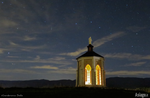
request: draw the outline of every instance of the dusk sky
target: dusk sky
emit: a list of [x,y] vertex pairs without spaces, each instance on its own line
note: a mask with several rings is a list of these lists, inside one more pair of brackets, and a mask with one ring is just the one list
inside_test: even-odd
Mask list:
[[150,77],[150,0],[0,0],[0,80],[22,80],[45,79],[52,80],[69,79],[73,80],[76,79],[76,75],[77,63],[76,58],[83,54],[87,51],[88,42],[88,38],[91,37],[95,52],[101,55],[105,58],[105,64],[106,78],[113,77],[141,77],[143,78]]

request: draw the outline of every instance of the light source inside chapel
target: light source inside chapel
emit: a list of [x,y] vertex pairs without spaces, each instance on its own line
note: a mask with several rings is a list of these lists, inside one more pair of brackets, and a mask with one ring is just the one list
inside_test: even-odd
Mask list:
[[91,67],[88,63],[85,68],[85,84],[87,85],[91,85]]
[[97,65],[96,68],[96,85],[101,85],[101,69],[99,65]]

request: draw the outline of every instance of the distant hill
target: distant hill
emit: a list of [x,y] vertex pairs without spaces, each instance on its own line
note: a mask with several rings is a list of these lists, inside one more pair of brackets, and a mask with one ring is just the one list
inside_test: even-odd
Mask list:
[[[76,80],[56,80],[52,81],[41,79],[43,80],[34,80],[18,81],[8,81],[0,80],[0,86],[3,87],[7,88],[10,87],[24,87],[22,88],[27,87],[60,87],[65,86],[74,87],[76,82]],[[134,88],[149,87],[150,89],[150,78],[135,78],[131,77],[133,78],[125,77],[126,78],[120,77],[114,77],[110,78],[107,78],[106,81],[106,86],[108,87],[123,88]]]
[[3,87],[7,88],[8,87],[51,87],[66,86],[71,86],[69,87],[73,86],[74,88],[75,84],[75,80],[71,81],[73,80],[55,80],[51,81],[42,79],[43,80],[33,80],[19,81],[6,81],[0,80],[0,86]]
[[106,79],[106,83],[107,87],[111,87],[122,88],[136,88],[149,87],[150,89],[150,78],[138,78],[134,77],[136,78],[132,77],[111,77],[113,78],[108,78]]

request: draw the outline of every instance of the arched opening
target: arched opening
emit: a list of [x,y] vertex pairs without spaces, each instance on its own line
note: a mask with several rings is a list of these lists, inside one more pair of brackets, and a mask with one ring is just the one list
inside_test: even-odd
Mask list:
[[97,65],[96,68],[96,85],[101,85],[101,69],[99,65]]
[[88,63],[85,68],[85,84],[87,85],[91,85],[91,67]]

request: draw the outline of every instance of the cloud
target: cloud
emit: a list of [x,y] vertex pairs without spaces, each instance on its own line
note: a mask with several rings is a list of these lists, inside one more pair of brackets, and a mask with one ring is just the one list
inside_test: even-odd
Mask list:
[[[112,34],[108,36],[104,37],[93,42],[93,45],[95,48],[100,46],[107,42],[108,42],[116,38],[124,35],[126,33],[122,32],[119,32]],[[85,48],[78,49],[78,50],[74,52],[64,53],[58,54],[61,55],[74,56],[76,56],[82,53],[83,52],[87,51],[87,47],[83,47]]]
[[98,47],[104,44],[105,43],[110,41],[116,38],[123,36],[125,33],[123,32],[118,32],[113,34],[112,34],[108,36],[104,37],[93,42],[93,46],[96,47]]
[[106,75],[141,75],[145,74],[146,75],[150,75],[150,71],[115,71],[107,72],[106,70]]
[[4,52],[5,51],[9,51],[13,49],[8,48],[10,49],[4,48],[0,48],[0,54],[3,54]]
[[40,45],[38,46],[20,46],[20,50],[25,51],[29,51],[37,49],[43,49],[47,46],[45,45]]
[[102,55],[106,58],[117,58],[122,59],[135,60],[150,60],[150,55],[141,55],[128,53],[116,53],[110,54],[112,53],[108,54],[104,54]]
[[71,60],[76,62],[78,60],[75,59],[73,59]]
[[9,41],[10,45],[13,46],[19,46],[19,45],[11,41]]
[[56,67],[48,65],[45,65],[41,66],[33,66],[29,68],[41,69],[58,69],[58,67]]
[[29,41],[36,40],[36,38],[34,37],[25,36],[23,40],[25,41]]
[[15,62],[20,62],[23,63],[21,62],[26,63],[49,63],[63,65],[71,65],[72,63],[72,61],[69,61],[64,58],[60,57],[57,57],[45,59],[41,59],[39,55],[37,55],[36,58],[35,58],[31,60],[3,60],[5,61],[1,60],[0,61],[1,62],[12,62],[10,63]]
[[148,27],[144,26],[142,27],[138,26],[131,26],[126,28],[127,30],[131,30],[133,32],[138,32]]
[[49,58],[49,60],[56,60],[60,61],[61,60],[65,60],[65,57],[56,57],[52,58]]
[[35,60],[39,60],[40,58],[40,56],[38,54],[35,59]]
[[76,50],[78,51],[66,53],[61,53],[60,55],[75,56],[76,56],[83,52],[84,52],[88,49],[86,47],[84,48]]
[[65,74],[76,74],[76,68],[68,67],[70,68],[63,69],[59,69],[52,71],[48,71],[48,73],[52,73]]
[[125,65],[126,66],[140,66],[146,63],[147,62],[135,62],[137,63],[133,63]]
[[0,49],[0,54],[4,53],[3,52],[3,49]]
[[13,58],[19,58],[19,56],[8,56],[6,57]]
[[2,19],[0,23],[0,26],[3,27],[12,27],[17,25],[17,23],[13,21],[6,19]]
[[24,51],[29,51],[37,49],[43,49],[47,46],[46,45],[32,46],[25,46],[14,43],[16,42],[10,41],[9,40],[9,45],[5,46],[5,48],[13,50],[17,50],[16,49]]
[[0,54],[4,53],[4,51],[5,49],[0,48]]
[[[54,57],[52,58],[48,58],[48,60],[52,61],[56,61],[65,60],[65,57]],[[34,60],[40,60],[40,56],[38,54],[35,59],[34,57]]]
[[0,73],[23,73],[27,74],[25,73],[29,74],[27,73],[34,74],[39,74],[37,72],[29,70],[21,69],[0,69]]
[[[65,13],[62,15],[62,19],[59,18],[58,12],[61,10],[67,10],[63,7],[62,9],[61,6],[54,10],[53,11],[54,6],[58,5],[60,4],[56,3],[60,1],[50,1],[50,3],[39,1],[32,0],[27,2],[21,1],[12,1],[8,2],[13,5],[10,6],[4,5],[3,4],[3,9],[1,9],[0,8],[1,16],[1,20],[3,20],[8,17],[12,20],[16,20],[15,21],[5,20],[5,26],[9,27],[13,25],[14,26],[18,26],[20,30],[25,31],[26,29],[31,30],[32,28],[32,33],[41,33],[41,30],[43,29],[47,32],[42,32],[43,33],[49,33],[66,30],[70,30],[74,29],[74,23],[76,22],[81,24],[77,27],[79,28],[83,28],[86,26],[82,24],[85,24],[84,17],[80,17],[85,15],[84,10],[85,9],[82,9],[76,8],[75,13],[73,12],[69,13]],[[12,6],[16,6],[14,7],[18,10],[16,11],[11,8]],[[6,28],[5,30],[11,31],[13,33],[10,29]],[[4,9],[8,9],[7,10],[8,13],[6,13]],[[68,4],[72,4],[71,0]],[[46,25],[40,25],[44,23]],[[41,6],[41,4],[43,5],[45,6]],[[43,22],[41,22],[42,20]],[[42,7],[39,7],[40,6]],[[67,28],[64,28],[65,27]]]
[[51,52],[47,51],[49,52],[43,51],[42,52],[38,52],[38,53],[43,54],[51,54],[51,55],[55,53]]

